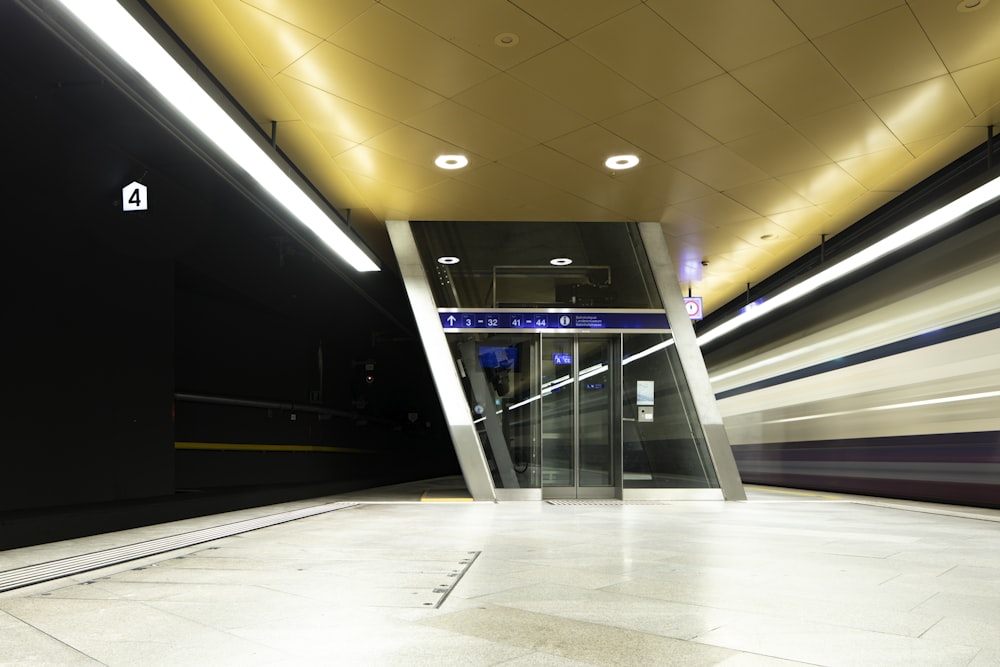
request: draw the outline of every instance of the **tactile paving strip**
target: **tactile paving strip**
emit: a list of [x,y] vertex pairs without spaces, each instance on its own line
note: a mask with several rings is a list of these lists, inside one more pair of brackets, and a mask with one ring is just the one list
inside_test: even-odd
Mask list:
[[175,550],[307,517],[357,506],[359,503],[332,503],[294,510],[155,539],[87,554],[79,555],[0,572],[0,592],[32,585]]

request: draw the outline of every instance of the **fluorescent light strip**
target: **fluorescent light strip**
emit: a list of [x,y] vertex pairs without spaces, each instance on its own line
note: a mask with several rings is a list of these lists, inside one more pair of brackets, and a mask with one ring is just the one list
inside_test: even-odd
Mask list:
[[727,321],[698,337],[698,345],[704,345],[733,331],[838,279],[870,264],[894,251],[930,234],[955,221],[977,208],[993,201],[1000,195],[1000,178],[996,178],[917,220],[904,228],[794,286],[757,306]]
[[59,0],[63,6],[161,93],[171,104],[288,210],[291,214],[312,231],[333,251],[358,271],[379,271],[378,265],[297,185],[283,171],[196,82],[136,20],[114,0]]

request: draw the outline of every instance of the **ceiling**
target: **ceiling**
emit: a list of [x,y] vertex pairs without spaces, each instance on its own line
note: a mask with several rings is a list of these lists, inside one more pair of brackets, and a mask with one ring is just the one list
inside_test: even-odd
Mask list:
[[[535,221],[660,221],[677,264],[681,285],[704,297],[708,313],[818,245],[822,234],[832,236],[985,140],[988,126],[1000,121],[1000,0],[917,0],[710,0],[335,0],[145,0],[255,120],[267,131],[277,121],[277,144],[338,210],[350,210],[350,223],[391,263],[384,227],[385,219]],[[641,158],[637,168],[616,172],[604,166],[605,158],[626,152]],[[439,154],[465,154],[470,164],[462,170],[442,170],[433,164]]]

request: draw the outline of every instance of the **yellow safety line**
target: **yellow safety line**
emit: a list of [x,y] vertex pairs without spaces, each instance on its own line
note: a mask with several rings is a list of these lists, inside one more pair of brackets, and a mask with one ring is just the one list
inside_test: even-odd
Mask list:
[[345,453],[360,453],[371,454],[376,452],[361,449],[344,447],[296,445],[263,444],[215,443],[193,442],[175,442],[175,449],[184,450],[206,450],[247,451],[296,452],[322,452]]

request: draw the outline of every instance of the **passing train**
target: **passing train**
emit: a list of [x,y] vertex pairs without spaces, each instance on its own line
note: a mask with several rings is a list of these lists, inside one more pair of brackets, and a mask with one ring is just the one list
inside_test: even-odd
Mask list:
[[873,271],[846,286],[785,308],[749,332],[738,331],[704,350],[711,380],[744,482],[789,487],[1000,508],[1000,215],[991,215],[974,226],[938,240],[914,254]]

